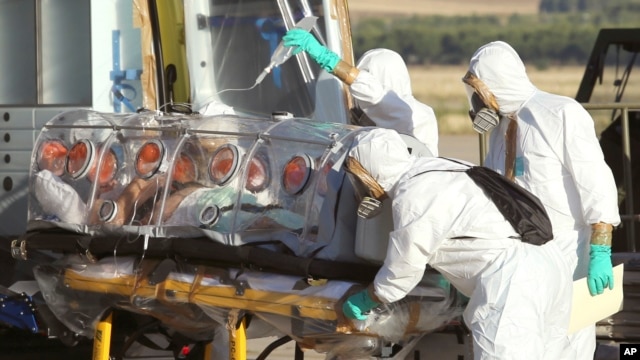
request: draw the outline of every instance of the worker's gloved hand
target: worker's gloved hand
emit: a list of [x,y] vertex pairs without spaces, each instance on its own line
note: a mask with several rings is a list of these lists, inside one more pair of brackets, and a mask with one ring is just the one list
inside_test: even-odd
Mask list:
[[355,294],[350,296],[343,305],[343,311],[346,317],[351,319],[364,320],[368,317],[364,313],[380,305],[380,304],[371,298],[367,289],[365,289]]
[[592,296],[602,294],[607,286],[612,290],[614,285],[613,271],[611,257],[611,247],[607,245],[596,245],[590,244],[590,260],[588,272],[588,284],[589,290]]
[[302,51],[304,51],[325,70],[331,73],[340,60],[339,56],[319,43],[317,39],[308,31],[295,28],[288,31],[283,38],[283,45],[289,47],[294,46],[298,47],[293,52],[294,55]]

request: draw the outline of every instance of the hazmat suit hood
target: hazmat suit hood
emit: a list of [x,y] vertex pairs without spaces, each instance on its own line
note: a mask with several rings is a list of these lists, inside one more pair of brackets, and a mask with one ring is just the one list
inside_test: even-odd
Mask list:
[[519,110],[526,101],[536,92],[536,88],[531,82],[527,75],[525,66],[518,54],[509,44],[501,41],[496,41],[487,44],[481,47],[475,52],[470,61],[469,70],[484,83],[495,97],[499,106],[499,112],[503,115],[507,115]]
[[352,147],[349,152],[349,156],[353,157],[361,164],[386,192],[389,196],[393,197],[393,191],[399,180],[411,167],[413,160],[407,149],[407,145],[396,131],[387,129],[373,129],[373,130],[359,134],[354,140]]
[[401,56],[397,53],[391,50],[385,49],[373,49],[366,52],[360,59],[357,65],[358,69],[366,71],[373,75],[382,85],[385,89],[393,91],[400,97],[408,97],[412,96],[411,85],[409,73],[405,63]]

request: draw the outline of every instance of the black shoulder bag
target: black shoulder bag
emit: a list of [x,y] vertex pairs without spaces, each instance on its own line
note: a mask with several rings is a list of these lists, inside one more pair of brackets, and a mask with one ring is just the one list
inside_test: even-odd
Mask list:
[[[514,182],[488,168],[480,166],[470,166],[467,170],[463,170],[484,192],[492,201],[505,218],[520,235],[523,242],[535,245],[542,245],[553,238],[552,225],[545,208],[537,197]],[[456,171],[454,170],[431,170],[435,171]],[[460,163],[451,159],[446,159],[455,162]]]

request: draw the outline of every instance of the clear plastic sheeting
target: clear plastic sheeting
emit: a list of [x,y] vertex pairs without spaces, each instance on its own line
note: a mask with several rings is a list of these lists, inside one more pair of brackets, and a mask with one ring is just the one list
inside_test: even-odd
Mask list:
[[[135,258],[109,258],[94,264],[86,263],[80,257],[72,256],[59,261],[65,266],[49,265],[41,265],[34,268],[34,274],[46,302],[56,317],[75,333],[93,339],[96,326],[101,316],[111,308],[117,308],[155,317],[161,321],[164,326],[188,335],[195,340],[206,340],[211,338],[217,323],[196,306],[183,306],[152,296],[147,291],[151,288],[147,279],[144,286],[134,271]],[[144,269],[140,267],[139,272],[144,273]],[[145,266],[153,264],[141,264]]]
[[[438,273],[427,271],[423,280],[404,300],[376,309],[366,321],[346,320],[340,310],[342,301],[371,282],[378,266],[356,255],[355,246],[357,198],[342,165],[355,135],[367,128],[288,117],[259,118],[235,115],[166,114],[152,111],[123,115],[78,110],[60,114],[46,124],[36,142],[32,156],[29,189],[29,230],[24,237],[28,254],[35,249],[59,251],[65,254],[54,263],[36,266],[34,273],[45,300],[55,316],[74,332],[92,338],[97,323],[106,310],[114,308],[154,317],[167,327],[196,340],[209,340],[221,326],[232,327],[246,314],[272,334],[287,334],[305,348],[351,358],[379,354],[388,343],[404,344],[428,332],[432,332],[461,314],[462,308],[446,281]],[[386,236],[367,239],[369,247],[383,246]]]
[[[245,269],[223,268],[175,263],[170,266],[158,260],[138,260],[132,257],[110,257],[93,263],[76,256],[69,256],[59,260],[56,264],[37,266],[34,273],[44,297],[54,314],[68,327],[79,334],[90,337],[101,316],[110,308],[117,308],[158,318],[167,326],[195,339],[208,340],[217,326],[233,324],[245,315],[251,314],[278,332],[289,335],[304,347],[332,355],[369,356],[379,355],[383,345],[390,343],[401,344],[416,336],[438,329],[463,312],[450,288],[437,273],[427,272],[423,281],[406,299],[374,310],[366,321],[347,320],[336,310],[347,296],[362,287],[356,283],[336,280],[322,281],[293,276],[267,273]],[[161,268],[171,270],[158,277]]]
[[[356,260],[352,244],[346,250],[329,244],[346,240],[336,229],[338,221],[335,209],[340,201],[354,203],[353,197],[340,200],[339,194],[344,180],[341,164],[357,128],[346,125],[315,122],[293,118],[279,121],[230,115],[226,116],[172,115],[148,112],[126,116],[79,110],[61,114],[46,124],[34,147],[30,176],[29,223],[31,229],[37,229],[43,222],[84,234],[146,235],[152,237],[192,237],[205,236],[227,245],[241,245],[253,242],[277,242],[285,245],[298,256],[306,256],[325,247],[339,249],[326,254],[326,259],[342,258]],[[355,227],[355,213],[349,221]]]

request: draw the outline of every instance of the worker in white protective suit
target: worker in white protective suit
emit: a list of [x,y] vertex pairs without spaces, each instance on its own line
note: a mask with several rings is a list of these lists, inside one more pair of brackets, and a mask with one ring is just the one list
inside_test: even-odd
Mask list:
[[355,67],[342,60],[339,56],[319,43],[317,39],[309,32],[299,29],[290,29],[283,38],[284,45],[297,47],[294,53],[304,51],[325,70],[333,74],[349,86],[357,107],[361,110],[373,124],[367,124],[395,130],[401,133],[413,136],[426,145],[429,150],[434,156],[438,156],[438,130],[436,117],[432,107],[420,102],[413,97],[409,73],[404,61],[398,53],[387,49],[376,49],[370,50],[363,55]]
[[[591,295],[602,294],[605,288],[614,288],[611,255],[612,228],[620,223],[616,187],[612,173],[605,161],[595,133],[594,122],[589,113],[575,100],[539,90],[529,80],[523,63],[515,50],[505,42],[495,41],[480,47],[471,58],[468,72],[463,78],[472,107],[475,128],[485,132],[497,125],[492,131],[485,165],[512,179],[538,197],[544,205],[552,222],[554,237],[573,273],[572,280],[586,277]],[[595,324],[571,335],[571,343],[581,359],[593,359],[596,344]]]
[[470,298],[463,317],[472,333],[475,359],[566,359],[573,357],[566,335],[570,311],[570,270],[554,240],[540,246],[522,242],[518,234],[494,204],[464,171],[469,165],[442,158],[411,156],[400,136],[394,130],[374,129],[358,135],[348,154],[346,169],[368,190],[370,196],[380,199],[387,197],[392,201],[394,230],[390,234],[385,261],[371,286],[347,298],[342,308],[346,318],[365,320],[366,312],[382,304],[398,301],[407,295],[421,280],[427,264],[439,272],[464,295]]

